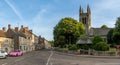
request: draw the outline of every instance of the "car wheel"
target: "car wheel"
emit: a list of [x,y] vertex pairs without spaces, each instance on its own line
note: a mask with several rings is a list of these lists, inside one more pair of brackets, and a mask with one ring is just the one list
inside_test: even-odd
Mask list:
[[19,54],[16,54],[16,58],[18,55]]
[[21,57],[23,54],[22,52]]

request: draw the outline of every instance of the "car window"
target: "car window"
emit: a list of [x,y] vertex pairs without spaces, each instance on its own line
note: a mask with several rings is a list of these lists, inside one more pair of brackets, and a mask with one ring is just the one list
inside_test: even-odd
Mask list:
[[4,53],[4,51],[1,51],[1,53]]

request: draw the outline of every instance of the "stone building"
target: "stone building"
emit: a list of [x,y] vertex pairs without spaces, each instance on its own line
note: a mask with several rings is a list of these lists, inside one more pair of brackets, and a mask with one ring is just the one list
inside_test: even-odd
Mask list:
[[[95,28],[91,26],[91,11],[89,5],[87,7],[87,12],[84,12],[82,7],[80,5],[79,14],[79,22],[82,22],[84,25],[85,29],[85,33],[87,36],[87,38],[83,40],[81,39],[76,43],[80,44],[84,44],[83,43],[82,41],[86,40],[90,42],[87,44],[93,43],[89,40],[92,38],[97,35],[103,36],[102,37],[106,42],[107,40],[107,36],[106,36],[110,29],[113,29],[111,28],[104,28],[106,29],[100,28]],[[97,23],[96,22],[96,24],[97,24]],[[86,41],[86,43],[87,43],[87,42]]]
[[31,31],[28,27],[24,27],[22,24],[21,28],[17,27],[13,28],[12,27],[9,23],[7,30],[6,29],[4,26],[2,31],[1,29],[0,32],[0,50],[3,50],[8,52],[9,53],[11,51],[18,50],[18,49],[25,53],[26,52],[30,52],[30,51],[42,49],[47,48],[47,50],[50,46],[47,40],[43,38],[40,36],[35,35],[32,31],[32,29]]
[[45,49],[43,48],[45,48],[44,37],[43,39],[40,35],[38,38],[38,42],[35,46],[35,50]]
[[26,50],[29,51],[36,50],[34,48],[34,44],[35,40],[34,42],[34,36],[31,29],[30,31],[28,27],[23,27],[25,26],[21,25],[21,28],[19,32],[20,32],[26,36],[26,40],[23,42],[25,42],[27,46],[26,45]]
[[9,34],[6,32],[6,28],[4,26],[2,31],[1,29],[0,32],[0,50],[2,50],[8,52],[8,53],[14,49],[13,47],[14,41],[13,43],[13,38],[7,35]]
[[6,35],[13,38],[14,45],[13,43],[14,50],[18,50],[19,49],[23,51],[23,52],[27,51],[24,49],[23,50],[21,45],[24,44],[26,47],[25,43],[26,45],[25,40],[26,42],[25,38],[26,40],[26,36],[20,32],[19,33],[19,28],[17,27],[15,27],[15,29],[12,28],[10,24],[8,26],[7,34],[9,35]]

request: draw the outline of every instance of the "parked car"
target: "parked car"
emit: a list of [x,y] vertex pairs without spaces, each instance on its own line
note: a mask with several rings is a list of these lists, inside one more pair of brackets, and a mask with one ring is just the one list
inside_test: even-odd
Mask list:
[[16,50],[11,52],[10,51],[9,56],[22,56],[23,54],[23,52],[19,50]]
[[7,52],[0,50],[0,58],[7,58],[8,54]]

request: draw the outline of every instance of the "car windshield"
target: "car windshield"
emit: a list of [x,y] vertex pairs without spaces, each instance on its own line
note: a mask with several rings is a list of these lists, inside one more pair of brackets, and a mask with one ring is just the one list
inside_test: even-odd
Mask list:
[[0,50],[1,53],[4,53],[5,51]]

